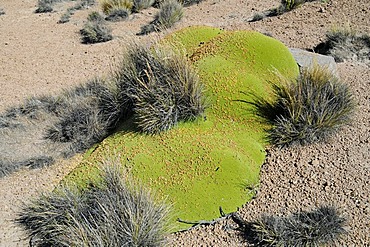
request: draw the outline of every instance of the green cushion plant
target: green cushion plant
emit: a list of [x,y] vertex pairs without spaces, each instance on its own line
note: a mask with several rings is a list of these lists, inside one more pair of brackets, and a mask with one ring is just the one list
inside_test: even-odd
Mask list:
[[[119,131],[88,151],[81,165],[64,180],[65,183],[76,183],[83,187],[98,175],[96,164],[119,154],[122,163],[128,167],[133,176],[171,202],[174,212],[173,219],[179,218],[194,221],[219,217],[219,205],[227,212],[235,211],[254,196],[248,188],[259,183],[259,171],[265,157],[266,134],[264,130],[267,126],[253,113],[253,105],[244,103],[253,101],[253,94],[269,98],[272,91],[270,82],[277,79],[276,72],[288,77],[296,77],[299,71],[294,59],[287,48],[281,42],[254,31],[242,31],[228,32],[208,27],[191,27],[179,31],[165,38],[162,44],[170,44],[185,52],[189,60],[198,71],[205,88],[208,106],[202,116],[191,122],[181,122],[172,129],[156,135],[150,135],[137,132],[132,127],[132,120],[125,121],[121,126]],[[188,228],[184,224],[178,223],[174,230]]]

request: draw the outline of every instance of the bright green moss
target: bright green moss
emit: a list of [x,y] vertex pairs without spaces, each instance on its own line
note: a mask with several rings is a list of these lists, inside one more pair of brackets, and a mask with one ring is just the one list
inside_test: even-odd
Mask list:
[[[251,94],[267,97],[271,91],[271,82],[276,80],[276,70],[286,76],[297,76],[298,68],[293,58],[286,47],[278,41],[259,33],[249,31],[227,32],[212,28],[195,27],[182,30],[166,38],[166,41],[186,49],[187,55],[197,69],[206,88],[209,106],[205,113],[205,118],[199,118],[195,122],[181,123],[175,128],[162,134],[152,136],[136,133],[124,126],[121,131],[103,141],[93,152],[86,157],[81,166],[66,179],[85,185],[89,176],[94,177],[97,170],[91,167],[100,161],[119,155],[122,163],[129,167],[133,175],[174,205],[174,219],[179,218],[194,221],[219,217],[219,206],[222,206],[225,212],[234,211],[251,199],[253,195],[247,188],[259,183],[259,171],[265,157],[264,126],[254,115],[250,104],[244,103],[253,101]],[[177,223],[176,230],[187,228],[185,224]]]

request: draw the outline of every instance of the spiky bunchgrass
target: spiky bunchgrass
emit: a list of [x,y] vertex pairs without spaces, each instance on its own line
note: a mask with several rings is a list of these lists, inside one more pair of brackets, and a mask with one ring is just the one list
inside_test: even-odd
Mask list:
[[346,221],[344,217],[340,216],[336,209],[330,206],[320,206],[320,207],[310,212],[302,211],[287,217],[263,216],[262,218],[251,224],[250,232],[249,234],[252,238],[254,242],[260,246],[294,246],[298,247],[311,246],[321,246],[325,244],[331,244],[338,240],[341,234],[347,233],[345,232],[344,225]]
[[343,125],[348,123],[354,110],[355,106],[353,97],[348,86],[340,82],[328,69],[320,67],[317,65],[309,69],[305,69],[296,81],[285,81],[274,85],[275,102],[268,102],[265,100],[257,100],[257,110],[259,114],[270,122],[274,126],[269,131],[269,137],[271,142],[278,146],[288,146],[294,144],[299,144],[303,145],[324,140]]
[[180,3],[176,0],[166,0],[161,5],[159,13],[157,14],[155,19],[157,20],[158,24],[158,28],[163,29],[167,29],[173,27],[175,23],[179,22],[182,19],[183,15],[183,7],[181,3]]
[[158,199],[154,194],[149,192],[137,183],[133,182],[119,169],[118,165],[109,164],[104,167],[100,184],[96,184],[82,191],[65,186],[60,187],[50,193],[42,195],[27,205],[22,209],[16,222],[20,224],[28,233],[36,246],[84,246],[88,247],[113,246],[162,246],[165,242],[165,235],[169,227],[169,207]]
[[88,21],[95,22],[104,22],[104,18],[100,13],[96,11],[91,11],[93,12],[90,12],[87,18]]
[[145,35],[154,32],[159,32],[166,29],[173,27],[175,23],[176,23],[182,19],[183,15],[183,7],[181,3],[180,3],[176,0],[164,0],[160,5],[160,9],[158,13],[156,15],[154,20],[150,23],[141,27],[141,31],[137,34],[140,35]]
[[84,26],[80,31],[80,33],[82,37],[82,43],[89,44],[104,42],[106,42],[113,39],[111,27],[110,29],[104,21],[99,18],[97,19],[92,19],[87,21]]
[[71,17],[73,14],[73,12],[68,11],[62,15],[59,20],[58,23],[61,24],[69,22]]
[[316,1],[318,0],[281,0],[281,4],[278,7],[267,10],[261,13],[258,13],[254,14],[254,16],[248,19],[249,22],[253,22],[261,20],[267,17],[269,17],[278,16],[297,8],[301,5],[307,2],[311,2]]
[[105,19],[108,21],[118,22],[119,21],[127,20],[130,14],[131,14],[131,10],[123,8],[118,8],[110,11],[110,13]]
[[53,10],[52,6],[53,2],[52,0],[38,0],[38,7],[35,11],[35,13],[43,13],[52,12]]
[[[204,0],[178,0],[178,2],[182,4],[182,5],[186,7],[190,6],[194,4],[198,4]],[[159,6],[158,7],[166,1],[168,0],[156,0],[155,2],[155,6]]]
[[134,114],[134,119],[139,129],[144,133],[153,134],[161,132],[169,129],[176,125],[179,121],[191,121],[203,113],[205,106],[203,95],[203,88],[195,71],[184,57],[168,49],[162,48],[154,48],[152,49],[137,45],[132,45],[126,52],[123,58],[120,68],[116,73],[116,80],[121,92],[122,96],[130,101],[124,104],[132,106]]
[[134,5],[133,6],[134,11],[138,12],[144,9],[146,9],[152,6],[155,2],[155,0],[133,0]]
[[33,169],[36,168],[40,168],[53,164],[55,161],[53,157],[47,156],[40,156],[38,157],[32,157],[28,159],[20,161],[12,162],[1,157],[0,158],[0,178],[1,178],[10,174],[20,169],[25,167]]
[[116,125],[124,111],[119,99],[119,95],[105,83],[97,78],[88,83],[65,93],[63,97],[68,107],[60,112],[58,121],[48,128],[46,130],[45,138],[55,142],[70,143],[70,149],[66,152],[72,154],[83,151],[89,148],[94,144],[100,141],[107,136]]
[[83,8],[88,8],[94,5],[95,4],[95,0],[83,0],[78,2],[73,6],[68,8],[66,12],[63,14],[58,22],[59,23],[64,23],[69,22],[72,15],[78,10],[85,9]]
[[359,61],[361,62],[370,63],[370,36],[367,34],[357,32],[348,28],[344,28],[340,29],[335,29],[327,33],[327,41],[320,46],[324,46],[322,51],[318,50],[318,52],[328,55],[333,56],[336,62],[341,62],[349,60]]
[[134,5],[133,0],[100,0],[100,3],[103,13],[107,15],[111,15],[110,14],[113,10],[122,9],[128,10],[132,10],[132,9]]

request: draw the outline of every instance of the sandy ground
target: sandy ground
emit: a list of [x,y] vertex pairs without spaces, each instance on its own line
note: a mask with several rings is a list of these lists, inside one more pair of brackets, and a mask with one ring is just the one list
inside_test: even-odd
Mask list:
[[[349,232],[337,246],[370,246],[369,176],[370,164],[370,66],[348,61],[337,65],[342,80],[350,85],[358,102],[357,111],[352,124],[346,127],[326,143],[312,145],[308,147],[283,150],[269,149],[267,158],[261,170],[261,185],[256,199],[250,202],[239,210],[240,215],[247,220],[252,220],[264,213],[269,214],[284,214],[298,210],[306,210],[324,204],[335,205],[348,219],[347,229]],[[56,12],[45,14],[35,14],[37,0],[1,0],[0,6],[6,13],[0,17],[0,111],[16,104],[31,96],[43,94],[54,94],[95,77],[108,75],[119,57],[121,46],[133,39],[147,44],[165,34],[154,34],[139,37],[135,35],[143,24],[148,23],[156,12],[154,8],[132,16],[129,21],[111,24],[114,31],[114,40],[106,43],[90,45],[84,45],[80,43],[78,32],[91,9],[77,12],[67,24],[56,24],[66,7],[62,4],[56,8]],[[250,29],[270,34],[290,47],[311,49],[324,40],[326,31],[334,27],[352,26],[354,29],[370,33],[370,1],[346,0],[333,0],[326,4],[318,2],[306,4],[300,8],[280,16],[253,23],[245,21],[255,13],[277,6],[279,1],[263,0],[259,1],[245,0],[204,0],[202,3],[186,8],[184,18],[174,29],[192,25],[208,25],[230,30],[243,29]],[[0,179],[0,246],[28,246],[28,241],[21,231],[12,222],[21,204],[36,196],[39,192],[51,190],[81,159],[77,156],[71,160],[59,162],[47,168],[31,170],[23,170],[4,178]],[[172,246],[243,246],[247,245],[240,234],[235,231],[227,230],[231,222],[225,221],[212,226],[204,227],[169,236]]]

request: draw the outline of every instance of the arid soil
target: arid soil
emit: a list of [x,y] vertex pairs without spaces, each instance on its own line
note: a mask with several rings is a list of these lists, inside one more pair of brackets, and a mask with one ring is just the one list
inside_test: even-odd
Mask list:
[[[370,170],[370,66],[353,61],[347,61],[337,65],[341,79],[350,86],[353,91],[357,104],[356,114],[351,125],[346,126],[326,143],[280,150],[269,148],[267,158],[261,169],[261,184],[256,198],[241,208],[238,212],[245,220],[253,220],[263,214],[287,214],[299,210],[308,210],[321,205],[334,205],[347,219],[348,234],[336,245],[341,246],[370,246],[369,174]],[[44,94],[56,94],[94,77],[107,76],[118,61],[121,47],[131,40],[135,40],[149,44],[155,39],[160,38],[164,33],[145,36],[136,36],[141,26],[150,22],[157,10],[153,8],[134,15],[126,22],[111,23],[115,40],[106,43],[87,45],[81,44],[78,32],[91,9],[76,12],[69,23],[56,24],[68,5],[64,3],[57,6],[55,13],[35,14],[37,0],[1,0],[0,6],[6,13],[0,17],[0,110],[22,102],[27,97]],[[252,23],[245,21],[255,13],[278,6],[280,1],[222,0],[205,0],[199,4],[186,8],[185,17],[174,29],[194,25],[207,25],[230,30],[242,29],[259,31],[271,35],[284,43],[289,47],[311,49],[324,40],[326,32],[332,28],[350,26],[355,30],[370,33],[370,1],[346,0],[330,0],[323,3],[319,1],[305,4],[299,8],[283,15]],[[28,239],[13,222],[21,205],[43,191],[49,191],[72,169],[78,164],[79,155],[72,159],[59,162],[53,166],[32,170],[24,170],[0,179],[0,246],[28,246]],[[235,225],[230,221],[222,221],[213,226],[202,227],[169,236],[170,246],[248,246],[242,235],[230,228]]]

